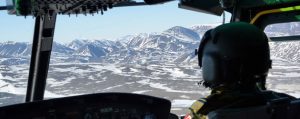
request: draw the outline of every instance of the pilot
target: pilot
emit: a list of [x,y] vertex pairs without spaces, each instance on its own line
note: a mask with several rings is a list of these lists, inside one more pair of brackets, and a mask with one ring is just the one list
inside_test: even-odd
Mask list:
[[255,26],[244,22],[235,22],[233,23],[223,24],[205,33],[199,46],[198,53],[198,59],[199,65],[202,70],[203,79],[200,84],[207,88],[211,89],[211,94],[205,98],[201,98],[194,102],[189,109],[191,111],[183,119],[200,119],[205,118],[208,113],[217,109],[224,108],[246,107],[253,106],[264,105],[269,99],[273,99],[285,96],[293,99],[293,97],[287,95],[274,92],[268,93],[261,93],[265,88],[265,82],[268,71],[271,67],[270,53],[268,39],[264,32],[259,29]]

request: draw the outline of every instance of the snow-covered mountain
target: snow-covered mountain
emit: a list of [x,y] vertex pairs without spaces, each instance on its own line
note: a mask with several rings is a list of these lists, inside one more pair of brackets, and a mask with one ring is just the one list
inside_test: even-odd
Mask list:
[[218,26],[219,25],[221,24],[218,23],[216,24],[205,24],[195,25],[190,28],[192,30],[196,32],[201,36],[203,36],[203,35],[206,31],[214,28]]
[[[18,42],[8,41],[6,42],[0,43],[0,53],[1,57],[29,57],[31,55],[31,51],[32,45],[28,43],[24,42]],[[53,53],[57,53],[66,54],[73,52],[74,52],[74,50],[59,43],[55,42],[53,44]]]
[[180,26],[176,26],[174,27],[173,27],[167,30],[162,33],[163,34],[167,36],[172,37],[176,39],[188,42],[192,42],[199,41],[200,38],[197,32],[196,32],[191,29],[185,28]]
[[166,30],[161,33],[145,34],[146,33],[135,35],[136,36],[127,37],[130,39],[126,39],[124,40],[128,42],[126,43],[125,44],[124,49],[120,49],[120,54],[117,59],[121,62],[132,63],[142,63],[140,62],[154,63],[173,62],[181,55],[187,52],[189,52],[194,51],[194,50],[198,45],[200,41],[200,38],[197,32],[187,28],[177,26]]
[[31,49],[28,43],[19,42],[7,41],[8,42],[4,42],[0,44],[0,55],[3,57],[18,57],[27,56],[29,53],[30,55]]
[[278,24],[270,25],[265,28],[265,32],[266,32],[268,36],[272,37],[279,36],[284,36],[295,35],[299,35],[300,33],[300,22],[291,22],[289,23],[282,23]]
[[85,45],[87,41],[88,43],[88,40],[82,40],[76,39],[74,40],[68,44],[67,45],[68,47],[74,50],[76,50]]
[[[54,41],[52,48],[53,46],[52,51],[52,53],[56,54],[60,54],[64,55],[69,54],[75,51],[74,50],[74,49],[71,48],[59,43],[55,42]],[[30,49],[31,51],[31,48]]]
[[289,61],[296,62],[300,62],[300,42],[272,42],[270,43],[271,53],[273,57],[275,57],[284,59]]
[[[104,56],[105,56],[109,53],[113,51],[112,47],[113,49],[114,42],[105,40],[100,41],[96,40],[91,41],[85,40],[87,41],[81,41],[81,44],[77,44],[77,47],[73,47],[75,51],[74,50],[73,55],[77,56],[81,56],[93,58],[98,58]],[[72,43],[68,45],[71,46],[75,46],[71,44],[74,42],[70,42]]]
[[[139,63],[147,61],[148,62],[170,62],[174,61],[180,57],[187,52],[194,51],[200,41],[200,37],[197,32],[193,30],[179,26],[175,26],[160,33],[156,33],[148,34],[144,33],[122,37],[115,41],[103,40],[91,40],[83,39],[81,40],[77,39],[65,45],[55,42],[53,45],[53,49],[51,63],[67,62],[100,62],[123,63]],[[5,60],[5,64],[12,63],[20,64],[29,62],[31,51],[31,44],[27,43],[9,42],[0,43],[0,53],[1,57],[12,58]],[[20,58],[18,59],[11,59],[13,58]]]
[[[195,53],[194,52],[200,41],[202,34],[206,31],[217,26],[219,24],[209,24],[205,25],[196,25],[189,28],[178,26],[170,28],[160,33],[144,33],[133,35],[124,36],[114,41],[106,40],[99,40],[77,39],[67,44],[62,44],[54,42],[52,51],[51,63],[72,62],[98,62],[121,63],[137,63],[142,64],[146,62],[149,63],[163,63],[167,62],[186,63],[196,63]],[[0,64],[20,64],[29,63],[31,51],[31,44],[20,42],[13,42],[9,41],[7,42],[0,43],[0,55],[1,57]],[[281,43],[270,43],[272,55],[274,57],[279,57],[291,61],[300,62],[300,57],[299,53],[300,51],[299,42],[291,42]],[[293,34],[300,33],[300,24],[287,25],[271,26],[267,27],[266,32],[270,35],[279,33],[284,34],[288,33]]]
[[[217,25],[197,25],[190,28],[176,26],[159,33],[146,34],[146,33],[121,37],[114,41],[77,39],[67,44],[54,43],[51,61],[51,66],[48,73],[47,86],[45,94],[46,98],[103,92],[122,92],[144,94],[167,98],[172,101],[173,111],[177,111],[181,114],[186,111],[187,107],[191,105],[189,102],[194,102],[194,99],[208,95],[209,91],[203,87],[199,87],[197,83],[202,77],[198,66],[194,64],[183,65],[186,63],[198,63],[193,50],[199,47],[198,46],[202,34],[207,30],[215,27]],[[27,43],[11,42],[2,42],[0,48],[0,106],[8,105],[23,102],[28,76],[29,62],[31,51],[31,44]],[[300,42],[270,42],[272,56],[276,58],[273,62],[273,67],[270,71],[268,78],[268,88],[282,92],[286,92],[299,98],[300,85],[299,80],[300,73],[299,63],[292,63],[285,60],[300,62]],[[273,28],[274,32],[284,33],[277,29]],[[15,64],[25,64],[23,65],[13,65]],[[281,79],[290,79],[284,81]],[[177,102],[185,102],[182,104]]]

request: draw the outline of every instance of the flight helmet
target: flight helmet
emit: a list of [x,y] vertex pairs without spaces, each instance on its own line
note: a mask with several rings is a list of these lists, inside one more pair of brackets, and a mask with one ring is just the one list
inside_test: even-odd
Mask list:
[[247,23],[241,22],[235,22],[221,25],[215,28],[207,31],[204,35],[200,43],[198,51],[198,59],[199,65],[202,70],[203,79],[202,84],[206,87],[213,88],[221,85],[232,84],[242,84],[251,85],[261,81],[265,81],[268,71],[271,67],[270,52],[269,48],[268,39],[265,33],[255,26]]

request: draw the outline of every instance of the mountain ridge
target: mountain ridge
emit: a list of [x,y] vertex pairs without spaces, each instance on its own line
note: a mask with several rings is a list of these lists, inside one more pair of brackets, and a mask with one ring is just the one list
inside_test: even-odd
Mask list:
[[[76,62],[86,63],[91,62],[128,63],[141,63],[145,62],[152,63],[174,62],[179,63],[196,63],[194,52],[198,47],[202,34],[207,30],[216,27],[217,24],[208,25],[204,24],[202,25],[195,25],[189,28],[178,26],[172,27],[160,33],[144,33],[133,35],[128,35],[120,38],[114,41],[106,40],[98,40],[76,39],[66,44],[55,42],[53,44],[51,63]],[[0,64],[18,64],[29,63],[31,51],[31,43],[8,41],[0,43],[0,57],[2,57]],[[285,43],[270,43],[272,57],[278,57],[295,62],[300,62],[300,55],[297,55],[300,50],[299,43],[289,42]],[[267,28],[266,32],[272,34],[279,32],[281,31],[271,26],[274,29]],[[296,24],[295,26],[290,26],[291,30],[300,27],[300,24]],[[281,34],[287,34],[288,30],[284,30]],[[289,27],[286,25],[282,25],[278,28]]]

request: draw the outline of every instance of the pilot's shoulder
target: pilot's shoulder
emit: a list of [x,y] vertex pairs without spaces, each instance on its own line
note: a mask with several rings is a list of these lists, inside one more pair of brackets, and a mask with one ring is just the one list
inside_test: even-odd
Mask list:
[[264,91],[261,93],[265,99],[270,100],[272,100],[282,98],[288,98],[289,100],[293,100],[298,99],[294,97],[285,93],[282,93],[274,91],[266,90],[268,91]]
[[197,100],[191,105],[190,110],[196,113],[198,113],[200,109],[204,106],[207,101],[207,99],[205,98],[201,98]]
[[203,119],[201,118],[205,115],[201,115],[200,112],[200,111],[206,103],[207,102],[206,98],[201,98],[193,102],[193,104],[189,107],[190,113],[186,113],[188,114],[183,118],[186,119]]
[[296,97],[289,95],[285,93],[283,93],[272,91],[272,94],[275,95],[279,98],[285,97],[291,100],[293,100],[298,99]]

